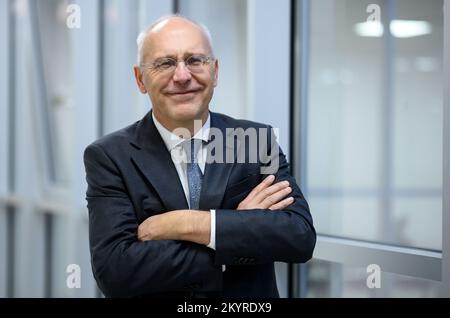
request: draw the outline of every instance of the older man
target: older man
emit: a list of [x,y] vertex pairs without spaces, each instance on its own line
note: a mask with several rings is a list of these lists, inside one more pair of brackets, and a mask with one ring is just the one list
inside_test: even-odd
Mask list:
[[[133,68],[139,91],[150,96],[153,108],[142,120],[119,131],[103,137],[87,147],[84,157],[88,184],[87,195],[90,225],[90,243],[93,272],[100,288],[106,296],[117,297],[139,296],[178,297],[230,296],[235,297],[278,297],[273,261],[292,262],[305,262],[311,258],[315,244],[316,236],[308,206],[294,178],[290,176],[287,162],[275,139],[270,126],[232,118],[209,111],[209,104],[218,80],[218,61],[214,56],[209,32],[205,27],[183,17],[163,17],[138,36],[138,65]],[[254,136],[253,140],[246,142],[248,136]]]

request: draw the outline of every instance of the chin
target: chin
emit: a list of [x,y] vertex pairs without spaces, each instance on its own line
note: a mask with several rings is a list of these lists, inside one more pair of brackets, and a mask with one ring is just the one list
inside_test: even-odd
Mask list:
[[173,118],[177,120],[178,121],[187,121],[196,119],[200,118],[204,111],[205,110],[195,105],[189,104],[183,104],[181,105],[176,105],[174,108],[173,114]]

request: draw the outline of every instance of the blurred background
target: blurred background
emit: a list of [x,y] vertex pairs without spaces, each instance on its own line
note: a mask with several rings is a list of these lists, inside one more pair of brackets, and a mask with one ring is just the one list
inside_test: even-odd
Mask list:
[[[133,0],[0,0],[0,297],[102,297],[92,276],[88,243],[88,222],[85,198],[86,183],[82,155],[85,147],[99,137],[139,120],[151,107],[148,97],[140,94],[135,84],[132,69],[137,57],[136,38],[139,32],[160,16],[177,12],[203,23],[211,30],[215,52],[219,60],[219,83],[211,104],[212,110],[233,116],[267,123],[279,129],[279,142],[291,161],[292,170],[309,203],[319,237],[313,260],[303,265],[276,263],[279,292],[284,297],[450,297],[450,218],[449,189],[450,123],[449,119],[450,60],[442,53],[450,48],[448,20],[450,16],[448,0]],[[73,273],[71,263],[79,269],[81,284],[74,286],[67,283]],[[378,285],[370,285],[372,263],[380,269]]]

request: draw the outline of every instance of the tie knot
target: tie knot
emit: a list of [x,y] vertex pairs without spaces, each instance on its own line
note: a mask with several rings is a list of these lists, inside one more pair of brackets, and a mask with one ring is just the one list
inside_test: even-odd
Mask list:
[[181,144],[186,153],[188,160],[189,163],[197,163],[198,161],[197,156],[199,149],[200,145],[202,144],[202,140],[200,139],[195,139],[193,138],[185,141]]

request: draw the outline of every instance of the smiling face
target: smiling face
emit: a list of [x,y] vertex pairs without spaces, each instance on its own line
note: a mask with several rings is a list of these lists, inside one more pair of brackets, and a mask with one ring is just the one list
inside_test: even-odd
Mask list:
[[[208,115],[209,103],[212,97],[214,88],[217,84],[218,62],[214,59],[210,62],[205,64],[194,72],[189,70],[183,61],[194,55],[212,57],[212,51],[207,36],[200,27],[189,21],[175,16],[157,24],[145,37],[142,49],[142,67],[135,67],[135,76],[141,93],[148,93],[152,102],[154,115],[167,129],[172,130],[179,127],[191,128],[195,119],[200,119],[205,122]],[[162,71],[154,66],[166,58],[178,60],[178,62],[172,71]]]

